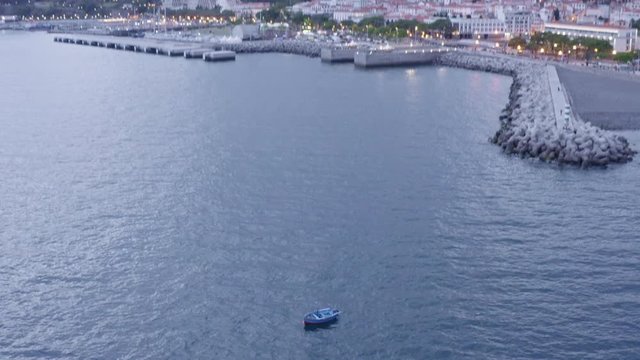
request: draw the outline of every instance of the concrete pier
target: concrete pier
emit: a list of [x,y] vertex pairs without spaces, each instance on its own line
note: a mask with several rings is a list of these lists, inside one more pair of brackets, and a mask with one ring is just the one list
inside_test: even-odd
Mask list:
[[236,53],[232,51],[223,50],[221,51],[213,51],[203,54],[203,57],[204,61],[210,62],[219,61],[234,61],[236,57]]
[[360,50],[356,51],[354,58],[355,65],[361,67],[376,67],[393,66],[414,65],[431,64],[446,50],[438,48],[414,47],[408,48],[375,49],[365,50]]
[[194,43],[185,43],[173,41],[165,41],[123,38],[122,40],[111,37],[88,36],[85,38],[76,38],[56,36],[54,42],[78,44],[83,45],[135,52],[150,54],[159,54],[171,56],[183,56],[189,59],[201,59],[207,61],[222,61],[235,60],[235,52],[231,51],[214,51],[214,43],[207,47],[210,44]]

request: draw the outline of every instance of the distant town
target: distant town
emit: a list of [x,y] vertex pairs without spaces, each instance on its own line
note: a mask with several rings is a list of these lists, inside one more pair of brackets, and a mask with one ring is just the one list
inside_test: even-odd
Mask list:
[[71,0],[49,1],[21,1],[0,1],[0,28],[42,28],[67,30],[79,21],[116,25],[120,22],[128,29],[137,27],[143,30],[186,28],[250,24],[268,25],[278,36],[278,25],[288,32],[292,24],[295,30],[332,32],[349,31],[358,33],[372,39],[454,39],[477,45],[489,44],[512,51],[564,57],[571,54],[597,58],[605,57],[623,62],[630,63],[638,58],[638,30],[640,26],[640,0],[625,2],[600,2],[576,0],[553,1],[501,0],[446,0],[428,1],[406,0],[316,0],[301,2],[294,0],[277,0],[273,2],[247,2],[236,0],[168,0],[152,2],[134,1],[78,1]]

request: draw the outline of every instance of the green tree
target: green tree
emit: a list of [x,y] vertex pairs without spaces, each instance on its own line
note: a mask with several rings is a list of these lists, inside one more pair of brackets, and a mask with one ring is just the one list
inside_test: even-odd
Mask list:
[[510,48],[517,49],[525,49],[527,44],[526,40],[524,38],[520,37],[515,37],[510,40],[509,39],[508,45]]
[[230,10],[224,10],[220,13],[224,18],[228,19],[236,16],[234,11]]
[[345,28],[351,28],[354,24],[355,26],[355,22],[351,20],[344,20],[340,22],[341,26],[343,26]]
[[622,52],[615,55],[614,56],[614,60],[619,62],[626,63],[633,61],[635,54],[632,52]]
[[291,16],[291,20],[293,24],[298,25],[302,25],[304,22],[308,17],[303,14],[303,13],[298,11]]
[[332,20],[327,20],[322,23],[322,27],[323,29],[328,31],[330,30],[334,30],[338,25],[338,23],[336,21]]
[[372,17],[366,18],[360,21],[359,26],[361,27],[365,27],[368,25],[375,27],[381,27],[385,25],[385,21],[383,17],[381,16],[374,16],[376,17]]
[[265,22],[282,22],[287,20],[288,14],[285,9],[284,5],[273,5],[267,9],[260,12],[257,15],[258,18]]

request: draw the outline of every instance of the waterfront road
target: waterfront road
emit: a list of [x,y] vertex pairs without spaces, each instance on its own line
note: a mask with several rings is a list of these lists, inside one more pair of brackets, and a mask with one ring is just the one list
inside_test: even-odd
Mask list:
[[617,130],[640,129],[640,91],[640,81],[633,79],[625,79],[619,76],[609,76],[604,73],[595,73],[563,66],[557,66],[557,71],[560,79],[572,100],[574,110],[586,121],[605,129]]

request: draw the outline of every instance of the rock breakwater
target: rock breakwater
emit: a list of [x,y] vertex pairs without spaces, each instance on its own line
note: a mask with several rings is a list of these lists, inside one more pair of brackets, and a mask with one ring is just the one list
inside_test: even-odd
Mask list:
[[437,61],[442,65],[509,75],[513,77],[508,103],[500,117],[500,128],[490,140],[502,148],[505,153],[563,164],[571,164],[583,167],[600,166],[631,161],[636,152],[629,145],[628,141],[622,136],[596,127],[577,118],[570,125],[558,123],[553,107],[546,67],[542,64],[536,62],[503,56],[492,56],[463,52],[453,52],[442,55]]
[[312,57],[320,57],[322,43],[310,41],[288,39],[286,40],[264,40],[246,41],[235,43],[227,43],[218,45],[223,49],[233,51],[237,53],[283,53],[301,55]]

